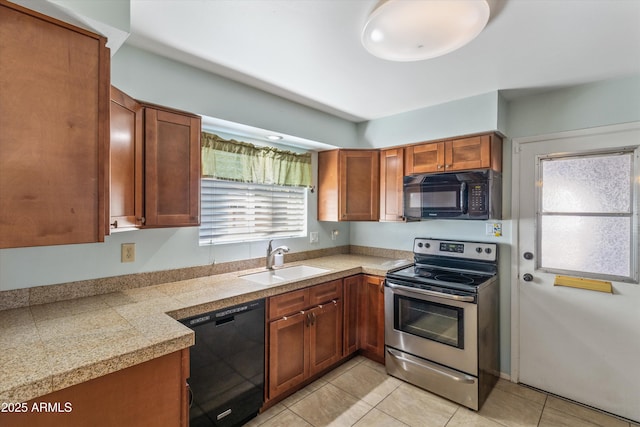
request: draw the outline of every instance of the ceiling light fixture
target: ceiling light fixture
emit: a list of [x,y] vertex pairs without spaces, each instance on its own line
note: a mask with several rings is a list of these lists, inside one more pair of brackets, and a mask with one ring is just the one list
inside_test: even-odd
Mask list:
[[268,139],[272,141],[278,141],[283,139],[283,137],[282,136],[274,135],[268,135],[267,138]]
[[487,24],[490,14],[490,8],[487,0],[383,0],[371,13],[364,26],[361,39],[364,46],[374,56],[393,61],[416,61],[438,57],[458,49],[477,37]]

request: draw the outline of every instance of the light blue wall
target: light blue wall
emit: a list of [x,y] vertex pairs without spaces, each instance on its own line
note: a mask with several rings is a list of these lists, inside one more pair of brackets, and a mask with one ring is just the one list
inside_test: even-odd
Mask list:
[[628,77],[581,85],[561,90],[556,90],[514,99],[508,103],[507,112],[507,134],[512,138],[540,135],[570,130],[574,130],[636,121],[640,120],[640,75],[633,75]]
[[377,148],[414,143],[459,135],[498,130],[498,110],[500,97],[497,91],[489,93],[392,116],[358,124],[358,138],[360,147],[373,147]]
[[348,147],[356,145],[356,125],[348,121],[301,105],[193,67],[173,61],[125,44],[112,59],[112,84],[135,98],[161,105],[165,105],[203,115],[337,146]]

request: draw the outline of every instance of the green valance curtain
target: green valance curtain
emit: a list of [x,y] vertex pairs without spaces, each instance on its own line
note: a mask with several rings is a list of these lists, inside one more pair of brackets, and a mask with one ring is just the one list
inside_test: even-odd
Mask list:
[[293,186],[311,186],[311,153],[300,154],[271,147],[260,147],[247,143],[234,140],[225,140],[214,134],[202,132],[201,140],[202,154],[202,176],[206,178],[214,178],[234,181]]

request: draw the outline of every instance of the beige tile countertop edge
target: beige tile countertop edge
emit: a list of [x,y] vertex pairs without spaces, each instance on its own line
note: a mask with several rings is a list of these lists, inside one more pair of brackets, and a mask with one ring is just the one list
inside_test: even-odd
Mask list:
[[240,276],[266,270],[258,268],[126,290],[117,292],[22,308],[0,311],[0,402],[24,402],[191,346],[194,342],[194,333],[177,320],[257,299],[264,298],[360,273],[383,276],[391,269],[406,265],[412,261],[363,255],[343,254],[287,263],[283,268],[302,264],[331,270],[302,280],[294,280],[266,286],[248,281]]

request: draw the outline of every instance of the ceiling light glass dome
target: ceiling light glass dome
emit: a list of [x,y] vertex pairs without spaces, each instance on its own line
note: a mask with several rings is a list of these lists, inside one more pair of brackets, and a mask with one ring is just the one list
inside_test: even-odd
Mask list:
[[486,0],[386,0],[373,10],[364,26],[361,39],[364,46],[370,53],[383,59],[394,61],[415,61],[438,57],[458,49],[477,37],[487,24],[490,14],[490,7]]

